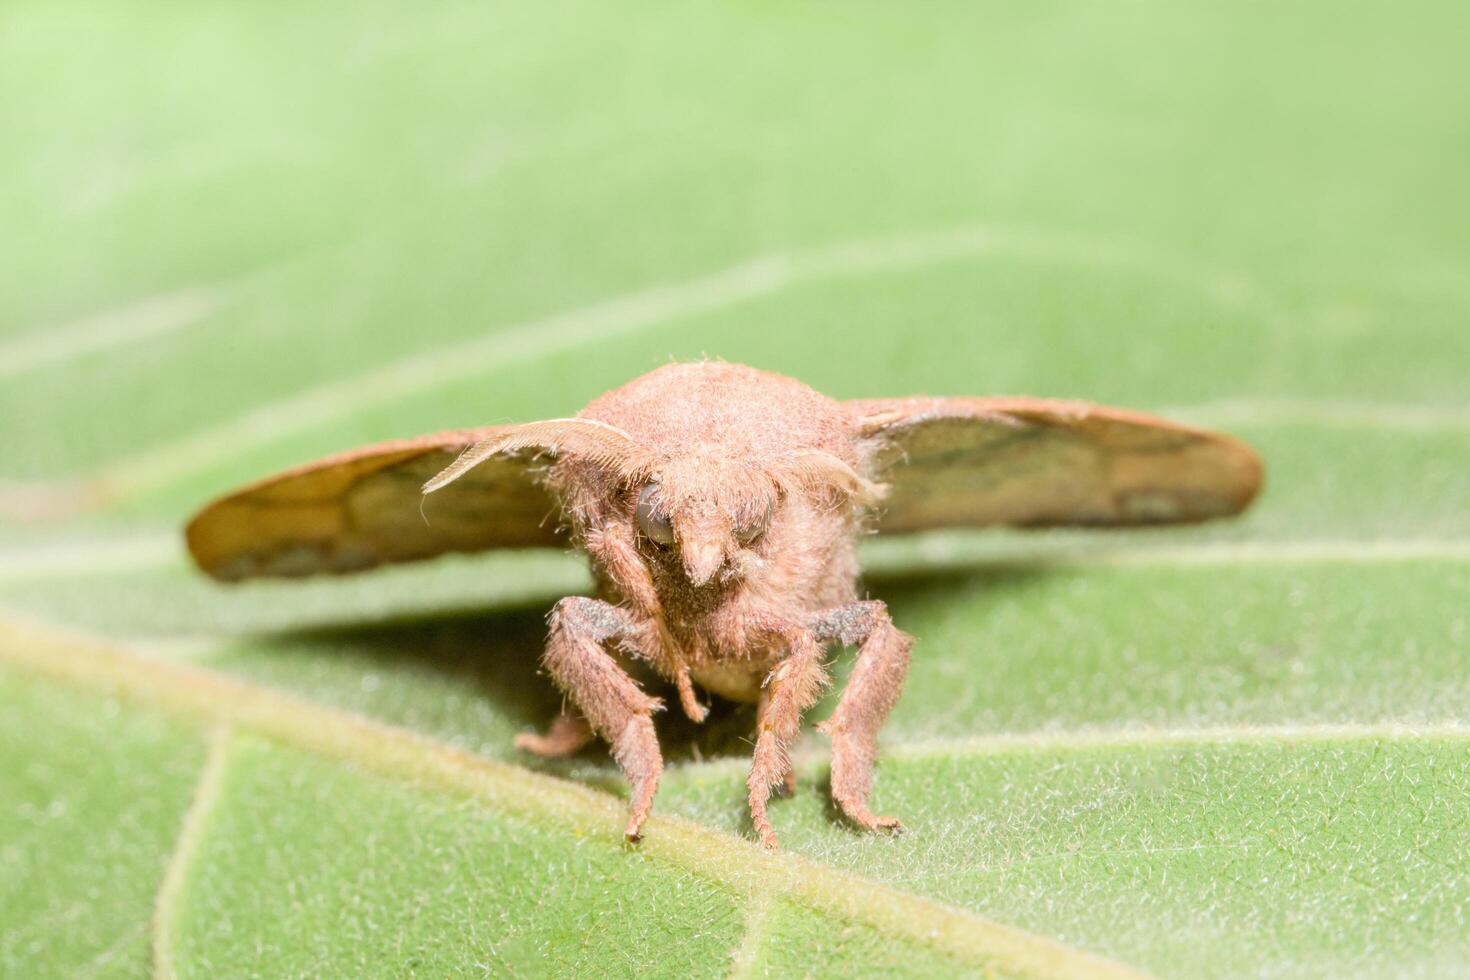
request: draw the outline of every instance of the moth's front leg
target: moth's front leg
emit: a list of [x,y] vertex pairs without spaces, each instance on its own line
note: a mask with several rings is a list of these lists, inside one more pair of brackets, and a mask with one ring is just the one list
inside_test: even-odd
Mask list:
[[[762,688],[758,699],[756,715],[758,732],[765,725],[771,706],[771,690],[768,686]],[[781,797],[789,797],[795,794],[796,788],[796,771],[794,766],[790,766],[779,784],[773,787],[774,794]]]
[[583,597],[567,597],[556,604],[549,618],[550,631],[543,661],[555,682],[586,718],[595,732],[611,745],[613,756],[631,785],[630,817],[625,836],[636,841],[642,824],[650,810],[663,765],[651,715],[662,707],[660,700],[646,695],[606,650],[605,644],[636,636],[640,627],[626,610],[602,601]]
[[774,786],[784,783],[791,770],[788,747],[798,737],[803,713],[816,701],[828,679],[821,659],[822,647],[808,630],[800,629],[791,632],[787,638],[790,653],[770,673],[766,680],[758,716],[758,731],[752,766],[748,779],[748,799],[753,825],[765,848],[775,848],[777,840],[767,815],[767,804]]
[[834,639],[846,644],[860,644],[853,672],[832,716],[817,728],[832,739],[831,794],[850,821],[864,829],[902,829],[897,818],[873,815],[868,807],[877,752],[877,734],[900,695],[910,661],[911,637],[895,628],[884,603],[877,601],[854,602],[819,614],[811,624],[813,633],[822,640]]

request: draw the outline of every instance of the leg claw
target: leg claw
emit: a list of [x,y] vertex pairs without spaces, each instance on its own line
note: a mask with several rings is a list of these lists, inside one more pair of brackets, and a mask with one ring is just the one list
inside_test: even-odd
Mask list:
[[643,807],[631,814],[625,830],[625,843],[630,846],[638,844],[643,838],[641,830],[648,813],[649,807]]
[[867,831],[885,831],[895,835],[905,833],[906,829],[898,818],[890,816],[876,816],[864,807],[841,805],[844,813],[851,822],[860,829]]

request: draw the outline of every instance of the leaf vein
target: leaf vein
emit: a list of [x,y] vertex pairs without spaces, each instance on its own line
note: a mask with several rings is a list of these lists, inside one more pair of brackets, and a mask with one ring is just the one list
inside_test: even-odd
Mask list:
[[745,980],[756,975],[760,955],[765,946],[769,932],[770,921],[777,896],[768,894],[751,896],[747,901],[743,935],[740,943],[732,952],[732,960],[729,980]]
[[151,944],[154,976],[162,980],[174,980],[178,973],[175,961],[179,922],[185,888],[190,870],[201,850],[209,823],[219,801],[230,756],[229,750],[233,735],[228,725],[218,724],[210,730],[207,750],[193,798],[183,817],[181,828],[155,899],[151,925]]
[[[466,796],[495,809],[541,821],[555,821],[575,833],[621,846],[622,801],[590,788],[473,755],[414,732],[318,705],[278,690],[257,686],[198,668],[148,658],[55,630],[0,621],[0,660],[71,686],[105,691],[214,726],[250,732],[321,755],[355,763],[387,776]],[[722,884],[746,901],[778,890],[813,908],[918,942],[956,959],[1007,974],[1036,977],[1139,977],[1134,968],[930,899],[908,893],[786,853],[768,854],[751,843],[676,816],[652,817],[641,848],[645,855]],[[185,848],[174,879],[181,882],[192,848]]]
[[290,432],[325,423],[456,380],[469,379],[585,344],[641,332],[675,320],[731,307],[809,283],[921,268],[997,254],[1066,265],[1125,270],[1192,288],[1219,306],[1240,308],[1259,320],[1279,317],[1276,304],[1236,273],[1194,266],[1158,251],[1120,241],[1047,228],[964,226],[845,241],[754,256],[720,270],[615,296],[587,306],[508,326],[475,338],[429,350],[265,404],[193,434],[114,461],[92,476],[112,494],[123,496],[164,486],[235,456],[248,447],[268,444]]

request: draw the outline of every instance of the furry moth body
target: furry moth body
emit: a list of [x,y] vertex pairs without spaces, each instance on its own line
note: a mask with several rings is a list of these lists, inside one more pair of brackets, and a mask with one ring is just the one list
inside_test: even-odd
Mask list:
[[[664,366],[596,399],[573,418],[450,432],[370,446],[294,469],[235,491],[206,506],[187,527],[188,546],[201,568],[222,580],[345,572],[456,551],[571,543],[587,555],[598,584],[597,597],[565,597],[551,610],[544,664],[569,704],[544,734],[520,736],[521,749],[548,757],[575,751],[597,736],[606,741],[633,789],[626,834],[635,840],[652,805],[663,763],[652,719],[661,703],[643,691],[626,667],[637,660],[674,684],[682,709],[697,722],[705,715],[694,688],[759,705],[748,801],[755,830],[767,847],[777,842],[766,812],[770,794],[792,777],[787,750],[828,681],[824,653],[835,642],[857,647],[855,667],[833,715],[819,728],[832,738],[831,790],[843,814],[861,829],[892,829],[900,823],[868,809],[879,730],[900,694],[912,647],[880,601],[859,599],[855,540],[866,528],[889,534],[958,525],[1132,525],[1200,521],[1239,513],[1260,488],[1261,464],[1251,449],[1231,438],[1135,413],[1081,403],[1018,398],[911,398],[838,402],[792,379],[718,361]],[[420,516],[420,493],[429,493],[427,524]]]

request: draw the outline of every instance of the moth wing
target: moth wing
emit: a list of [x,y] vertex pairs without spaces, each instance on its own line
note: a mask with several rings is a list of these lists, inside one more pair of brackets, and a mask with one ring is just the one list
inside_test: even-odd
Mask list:
[[1022,398],[911,398],[849,402],[859,443],[876,478],[889,486],[877,529],[890,534],[941,527],[992,525],[1041,526],[1073,525],[1116,526],[1198,522],[1240,513],[1260,489],[1264,468],[1255,452],[1237,439],[1140,413],[1079,402]]
[[230,492],[202,508],[185,529],[189,550],[200,568],[215,578],[230,581],[259,576],[289,577],[357,571],[382,564],[419,560],[451,552],[563,544],[557,503],[536,478],[534,455],[523,452],[487,456],[429,496],[422,495],[423,485],[454,464],[463,452],[498,439],[509,441],[532,426],[509,425],[447,432],[366,446],[294,468]]

